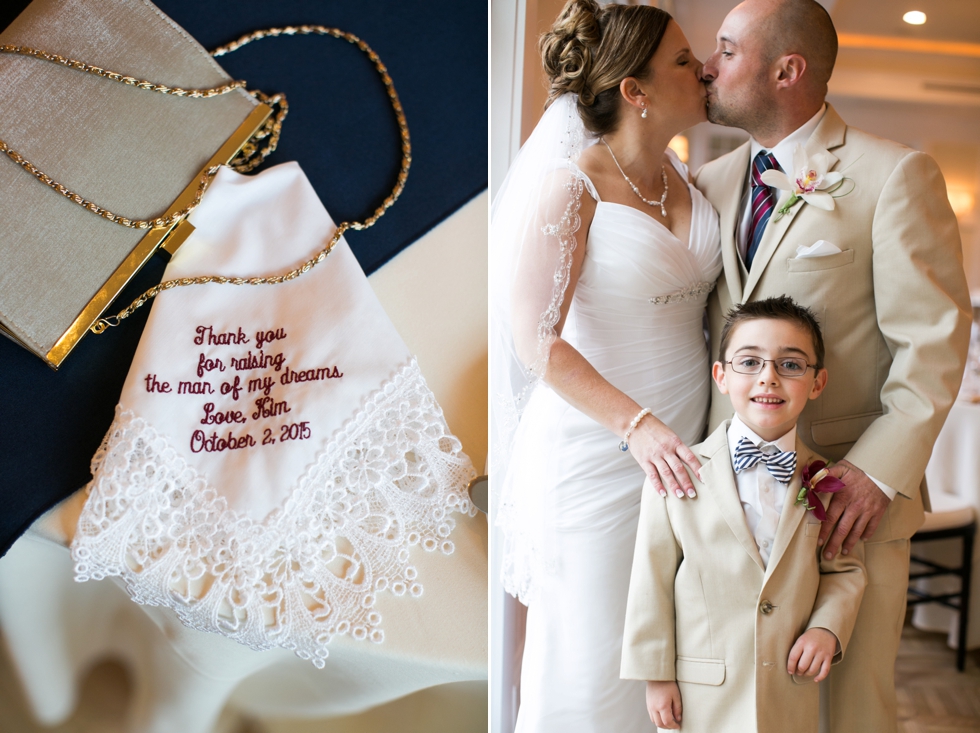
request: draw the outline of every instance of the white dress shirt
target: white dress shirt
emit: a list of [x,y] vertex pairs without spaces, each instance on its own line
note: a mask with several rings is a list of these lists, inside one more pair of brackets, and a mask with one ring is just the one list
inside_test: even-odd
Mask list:
[[[768,565],[779,519],[783,509],[788,484],[780,481],[773,477],[764,463],[760,461],[752,467],[735,474],[737,488],[748,528],[755,538],[764,566]],[[747,438],[764,453],[796,451],[796,426],[772,443],[765,441],[749,428],[735,415],[732,420],[727,434],[730,452],[733,463],[736,448],[741,438]]]
[[[754,536],[764,567],[768,567],[778,524],[785,502],[788,484],[777,480],[771,475],[763,462],[759,461],[751,468],[735,474],[737,488],[748,528]],[[764,453],[795,451],[797,430],[795,425],[791,430],[773,442],[765,441],[744,424],[738,416],[734,414],[727,435],[730,454],[734,466],[735,450],[741,438],[745,437]],[[842,651],[838,638],[834,658]]]

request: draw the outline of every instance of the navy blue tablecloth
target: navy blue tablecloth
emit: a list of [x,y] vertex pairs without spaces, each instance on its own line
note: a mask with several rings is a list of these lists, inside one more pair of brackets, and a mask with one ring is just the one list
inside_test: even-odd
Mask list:
[[[353,32],[371,45],[387,66],[405,110],[412,138],[413,162],[405,193],[371,230],[349,233],[347,240],[368,275],[487,187],[487,11],[484,3],[429,0],[423,4],[383,0],[367,3],[327,3],[320,0],[207,0],[155,0],[158,6],[210,50],[258,28],[317,23]],[[355,47],[334,38],[311,36],[264,39],[218,60],[230,75],[268,93],[284,91],[291,105],[278,149],[264,165],[298,160],[335,221],[365,218],[390,193],[400,162],[398,131],[382,83],[370,61]],[[99,336],[87,335],[57,373],[5,338],[0,341],[0,555],[37,517],[90,480],[89,463],[111,422],[115,405],[150,308],[145,306],[121,326]],[[161,278],[165,264],[160,259],[143,269],[109,311],[115,312]],[[27,3],[8,0],[0,10],[0,28],[6,27]],[[16,131],[2,130],[3,139],[16,140]]]

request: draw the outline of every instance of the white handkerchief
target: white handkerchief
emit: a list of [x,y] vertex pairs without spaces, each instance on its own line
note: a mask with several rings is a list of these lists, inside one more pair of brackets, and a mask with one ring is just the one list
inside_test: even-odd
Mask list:
[[809,246],[800,245],[797,249],[796,259],[821,257],[840,253],[842,250],[834,244],[826,240],[820,240]]
[[[420,549],[451,553],[455,513],[475,514],[464,489],[475,472],[451,433],[411,354],[381,306],[343,238],[327,260],[307,274],[284,284],[233,287],[211,284],[162,292],[153,307],[120,398],[115,421],[93,463],[93,479],[72,547],[76,580],[120,576],[136,602],[171,607],[187,626],[228,636],[254,649],[286,647],[322,668],[330,640],[340,634],[380,642],[384,636],[375,601],[380,592],[418,597],[423,589],[411,556]],[[335,227],[299,166],[290,162],[249,177],[222,168],[191,220],[197,229],[169,264],[166,278],[221,274],[249,277],[287,270],[318,252]]]

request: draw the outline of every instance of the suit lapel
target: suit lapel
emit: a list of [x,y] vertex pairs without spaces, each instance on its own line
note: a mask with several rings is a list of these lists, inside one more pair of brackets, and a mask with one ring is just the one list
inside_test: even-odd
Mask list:
[[[752,264],[744,290],[744,298],[748,300],[759,281],[768,264],[790,226],[800,212],[803,207],[798,204],[777,221],[775,211],[767,225]],[[777,211],[789,197],[789,192],[783,192],[776,204]]]
[[731,153],[730,169],[722,175],[722,180],[730,183],[723,199],[718,202],[724,272],[729,292],[733,303],[742,303],[742,277],[741,272],[743,268],[738,252],[736,235],[741,216],[741,200],[747,178],[750,144],[746,143]]
[[701,473],[704,491],[712,497],[729,527],[741,545],[763,571],[765,569],[754,538],[748,529],[739,497],[727,439],[727,431],[730,421],[725,421],[713,432],[700,448],[701,455],[710,460],[702,466]]
[[813,461],[814,457],[798,435],[796,443],[797,457],[797,467],[792,480],[787,488],[782,511],[773,544],[773,551],[770,556],[766,574],[766,580],[770,576],[789,546],[807,512],[802,504],[796,504],[796,498],[802,486],[802,467]]
[[[748,300],[773,256],[793,222],[800,216],[814,215],[807,210],[810,206],[804,202],[799,202],[788,212],[777,221],[775,211],[765,230],[743,291],[744,299]],[[826,112],[804,147],[809,157],[824,152],[831,160],[828,170],[833,170],[839,159],[829,151],[844,143],[846,125],[829,103]],[[791,195],[784,191],[780,195],[776,205],[776,212]],[[786,174],[792,179],[795,175],[796,171],[790,171]]]

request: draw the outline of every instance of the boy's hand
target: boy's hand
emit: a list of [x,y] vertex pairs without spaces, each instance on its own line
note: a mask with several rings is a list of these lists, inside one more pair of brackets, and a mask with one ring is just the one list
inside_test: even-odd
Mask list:
[[648,681],[646,689],[646,702],[651,721],[660,729],[680,729],[681,717],[681,698],[678,686],[675,681]]
[[[811,628],[799,637],[790,652],[787,671],[791,675],[812,676],[816,675],[814,682],[819,682],[828,676],[833,658],[837,649],[837,637],[827,629],[819,628]],[[647,697],[649,706],[649,690]]]

